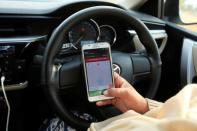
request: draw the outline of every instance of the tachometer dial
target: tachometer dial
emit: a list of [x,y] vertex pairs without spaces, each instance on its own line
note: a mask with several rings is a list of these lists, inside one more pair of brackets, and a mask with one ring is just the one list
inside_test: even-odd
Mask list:
[[112,26],[108,25],[101,25],[100,28],[100,34],[99,41],[102,42],[108,42],[112,46],[116,41],[117,36],[116,31]]
[[99,37],[100,33],[98,25],[94,20],[89,20],[91,21],[84,21],[75,26],[70,30],[68,34],[69,42],[73,44],[73,47],[76,49],[80,48],[80,45],[84,43],[96,42],[98,39],[98,35]]

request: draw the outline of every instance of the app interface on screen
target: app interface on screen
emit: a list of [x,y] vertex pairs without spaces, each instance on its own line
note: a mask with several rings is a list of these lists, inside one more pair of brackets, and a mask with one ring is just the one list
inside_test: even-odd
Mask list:
[[102,95],[103,91],[109,87],[112,86],[112,76],[110,59],[109,50],[108,48],[101,48],[99,49],[92,49],[84,50],[84,55],[86,67],[86,71],[88,84],[89,96],[95,96]]

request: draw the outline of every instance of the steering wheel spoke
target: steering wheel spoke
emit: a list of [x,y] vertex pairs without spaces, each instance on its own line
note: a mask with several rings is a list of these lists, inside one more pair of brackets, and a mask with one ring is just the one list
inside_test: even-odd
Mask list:
[[133,82],[132,73],[133,75],[133,69],[132,65],[133,67],[132,61],[130,55],[130,54],[117,51],[116,52],[112,52],[112,60],[114,61],[112,61],[114,69],[115,72],[119,74],[123,77],[129,82],[132,84]]
[[60,75],[59,73],[60,77],[59,82],[60,82],[60,86],[65,89],[65,88],[69,88],[70,86],[70,88],[80,84],[83,80],[82,78],[81,65],[81,60],[80,56],[75,56],[71,58],[70,61],[63,63],[60,69]]
[[147,55],[141,54],[133,54],[120,52],[116,51],[117,52],[112,52],[113,61],[114,71],[119,74],[123,77],[129,82],[132,84],[134,84],[141,81],[142,80],[147,79],[151,74],[151,62],[148,57]]
[[148,56],[140,54],[132,54],[131,57],[133,65],[133,84],[140,82],[143,80],[151,77],[151,62],[148,57]]

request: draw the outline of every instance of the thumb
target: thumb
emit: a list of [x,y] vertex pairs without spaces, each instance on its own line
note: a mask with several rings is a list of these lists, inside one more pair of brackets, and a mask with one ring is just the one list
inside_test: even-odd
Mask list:
[[120,75],[115,72],[114,73],[114,78],[115,86],[116,88],[120,88],[121,86],[125,81],[125,79],[120,76]]
[[113,97],[117,97],[122,98],[120,97],[124,96],[127,91],[126,92],[127,88],[111,88],[107,90],[104,92],[105,97],[106,96]]

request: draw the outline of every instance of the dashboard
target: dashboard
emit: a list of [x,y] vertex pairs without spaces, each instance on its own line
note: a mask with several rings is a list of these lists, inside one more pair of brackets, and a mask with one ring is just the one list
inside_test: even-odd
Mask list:
[[[4,75],[6,78],[5,84],[9,86],[11,90],[12,89],[25,88],[28,82],[33,81],[33,83],[40,83],[40,78],[35,76],[40,76],[40,71],[42,60],[42,56],[45,49],[48,41],[52,33],[57,26],[65,19],[76,12],[82,9],[89,7],[101,5],[108,6],[114,6],[125,9],[121,7],[107,2],[91,1],[80,1],[82,2],[62,3],[60,5],[52,6],[45,6],[46,8],[42,11],[37,11],[42,9],[41,8],[37,9],[33,6],[31,11],[31,8],[29,4],[29,11],[24,7],[19,9],[15,9],[15,13],[13,10],[15,8],[11,6],[8,8],[0,10],[0,75]],[[79,55],[81,51],[80,52],[81,45],[88,43],[107,42],[111,45],[112,51],[137,52],[145,50],[139,39],[135,31],[128,25],[126,25],[120,21],[113,20],[113,18],[109,18],[103,15],[103,16],[93,18],[79,22],[78,24],[71,28],[64,38],[62,47],[59,53],[61,57],[68,58],[72,55]],[[165,31],[165,22],[152,16],[142,13],[135,11],[129,11],[131,15],[143,21],[146,25],[149,28],[150,32],[157,42],[161,54],[165,46],[167,39],[167,35]],[[0,5],[0,7],[4,5]]]

